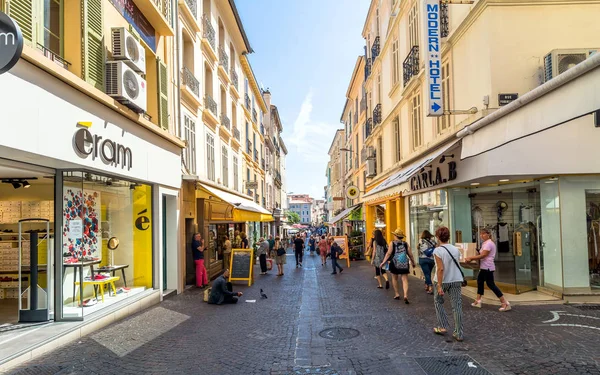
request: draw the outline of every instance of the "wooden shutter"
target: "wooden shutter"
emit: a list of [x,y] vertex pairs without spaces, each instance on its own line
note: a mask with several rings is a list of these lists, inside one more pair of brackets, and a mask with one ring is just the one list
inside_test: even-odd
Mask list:
[[167,66],[158,59],[157,60],[158,82],[158,120],[159,124],[163,129],[168,130],[169,125],[168,102],[168,73]]
[[13,18],[17,23],[22,33],[24,40],[32,43],[35,39],[34,27],[35,19],[33,15],[33,0],[10,0],[8,3],[8,12],[9,16]]
[[83,68],[83,77],[86,81],[104,92],[104,70],[105,66],[104,55],[103,21],[102,0],[83,0],[83,10],[82,14],[83,36],[84,42],[82,50]]

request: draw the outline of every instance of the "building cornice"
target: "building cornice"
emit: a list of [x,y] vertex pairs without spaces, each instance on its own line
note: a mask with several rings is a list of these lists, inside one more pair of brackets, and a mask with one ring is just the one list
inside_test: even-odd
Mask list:
[[249,62],[247,54],[243,53],[240,60],[241,65],[244,72],[249,79],[249,83],[252,90],[260,107],[265,114],[267,110],[267,107],[257,82],[256,77]]

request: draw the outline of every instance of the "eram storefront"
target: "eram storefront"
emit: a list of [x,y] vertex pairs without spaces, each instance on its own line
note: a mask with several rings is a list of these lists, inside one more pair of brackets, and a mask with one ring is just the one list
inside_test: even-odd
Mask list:
[[[438,146],[422,159],[392,176],[365,196],[365,200],[390,199],[400,196],[404,198],[407,237],[413,252],[424,229],[434,233],[439,226],[450,227],[453,243],[470,244],[478,249],[481,244],[478,234],[482,227],[490,230],[497,247],[495,278],[503,291],[514,294],[522,294],[533,290],[572,302],[598,302],[600,298],[600,150],[598,143],[600,132],[600,89],[596,83],[600,80],[600,55],[596,55],[556,78],[523,95],[517,100],[459,131],[455,137]],[[467,276],[476,276],[476,271],[465,269]]]
[[[0,363],[3,367],[30,347],[58,345],[51,340],[68,334],[72,338],[82,333],[86,324],[97,323],[94,329],[160,301],[164,290],[180,290],[178,248],[178,197],[181,180],[180,157],[182,142],[160,129],[146,127],[80,91],[22,58],[9,72],[0,75],[0,108],[3,134],[0,138],[0,321]],[[28,323],[51,322],[40,328],[27,328]]]

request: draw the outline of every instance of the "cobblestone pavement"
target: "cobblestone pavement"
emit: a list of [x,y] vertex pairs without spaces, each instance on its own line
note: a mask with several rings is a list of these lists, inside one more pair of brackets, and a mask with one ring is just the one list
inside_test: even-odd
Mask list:
[[[250,287],[239,285],[234,288],[245,293],[238,305],[216,306],[203,303],[200,290],[191,290],[59,349],[13,370],[13,374],[259,374],[281,375],[286,374],[544,374],[600,374],[600,311],[560,305],[515,306],[511,312],[499,313],[495,305],[473,310],[469,305],[471,301],[464,299],[465,342],[458,343],[432,333],[435,317],[432,297],[424,293],[421,280],[410,278],[410,305],[393,299],[393,290],[377,289],[372,268],[364,261],[355,262],[341,274],[331,275],[331,269],[322,267],[318,257],[305,256],[305,268],[295,269],[293,256],[289,256],[284,277],[276,277],[273,270],[266,276],[257,275],[256,285]],[[268,299],[260,299],[260,288],[268,295]],[[255,303],[243,302],[255,298]]]

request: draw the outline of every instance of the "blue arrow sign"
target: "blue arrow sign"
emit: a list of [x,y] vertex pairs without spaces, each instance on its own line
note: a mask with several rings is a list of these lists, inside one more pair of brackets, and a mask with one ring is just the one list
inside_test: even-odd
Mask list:
[[431,107],[434,112],[438,112],[439,109],[441,109],[441,107],[438,103],[434,103]]

